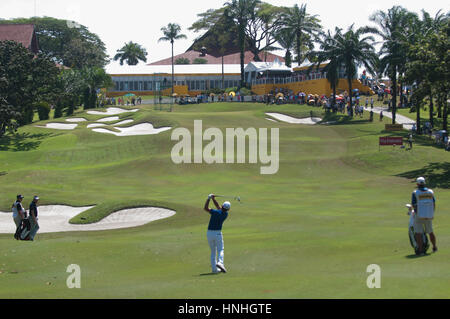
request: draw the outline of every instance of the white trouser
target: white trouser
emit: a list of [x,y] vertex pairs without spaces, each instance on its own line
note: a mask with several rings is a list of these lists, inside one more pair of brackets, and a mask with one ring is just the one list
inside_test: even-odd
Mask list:
[[[214,231],[208,230],[207,233],[207,237],[211,251],[211,263],[212,271],[216,273],[217,269],[216,265],[219,262],[219,263],[224,264],[224,249],[223,236],[221,231]],[[217,256],[218,258],[218,262],[217,261]]]

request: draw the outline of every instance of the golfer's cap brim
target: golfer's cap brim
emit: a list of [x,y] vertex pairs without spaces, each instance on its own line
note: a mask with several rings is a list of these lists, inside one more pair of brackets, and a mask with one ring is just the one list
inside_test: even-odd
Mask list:
[[413,205],[409,204],[404,205],[409,208],[412,208],[412,206]]

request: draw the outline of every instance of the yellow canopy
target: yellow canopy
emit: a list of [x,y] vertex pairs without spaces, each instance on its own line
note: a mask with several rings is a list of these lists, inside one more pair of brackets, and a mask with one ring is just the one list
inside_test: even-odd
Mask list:
[[232,91],[232,92],[229,93],[229,95],[235,97],[236,95],[236,93]]

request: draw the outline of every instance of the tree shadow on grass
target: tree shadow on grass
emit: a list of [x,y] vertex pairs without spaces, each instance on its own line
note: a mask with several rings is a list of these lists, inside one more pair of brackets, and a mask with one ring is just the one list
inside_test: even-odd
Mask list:
[[421,176],[425,177],[427,181],[427,185],[431,188],[436,188],[450,189],[450,162],[444,162],[442,163],[430,163],[426,166],[420,169],[406,172],[397,175],[395,176],[413,179],[413,184],[417,178]]
[[325,113],[325,115],[323,118],[322,123],[330,122],[329,123],[329,125],[335,125],[356,124],[364,124],[371,123],[369,119],[361,118],[356,119],[356,116],[352,117],[349,116],[344,114],[334,113]]
[[16,152],[23,151],[29,151],[38,148],[42,140],[50,136],[54,136],[56,134],[50,133],[33,134],[29,133],[15,133],[17,134],[7,135],[0,137],[0,151],[12,151]]

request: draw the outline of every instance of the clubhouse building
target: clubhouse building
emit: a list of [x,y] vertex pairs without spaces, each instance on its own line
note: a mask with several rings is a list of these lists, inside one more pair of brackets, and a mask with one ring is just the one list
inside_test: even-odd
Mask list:
[[[287,67],[283,58],[271,53],[260,53],[260,59],[266,62],[253,62],[254,54],[247,50],[245,54],[245,65],[244,74],[246,82],[251,84],[251,91],[258,95],[264,95],[279,90],[289,91],[295,94],[302,92],[309,94],[331,95],[332,91],[323,68],[329,63],[325,62],[317,68],[307,60],[300,66]],[[210,90],[238,87],[240,83],[240,53],[234,53],[224,56],[222,65],[222,58],[206,54],[206,48],[201,51],[190,50],[174,57],[174,62],[181,59],[190,64],[174,64],[174,92],[178,95],[184,95],[195,96]],[[137,95],[158,95],[171,96],[172,72],[171,57],[160,61],[145,65],[130,66],[126,65],[121,66],[117,63],[107,65],[107,73],[111,75],[115,86],[107,91],[107,96],[121,96],[128,93],[133,93]],[[344,70],[341,70],[337,90],[338,94],[348,91],[348,83],[345,77]],[[357,89],[361,92],[367,92],[371,90],[355,78],[352,84],[353,89]],[[199,61],[203,62],[200,64],[194,64]]]

